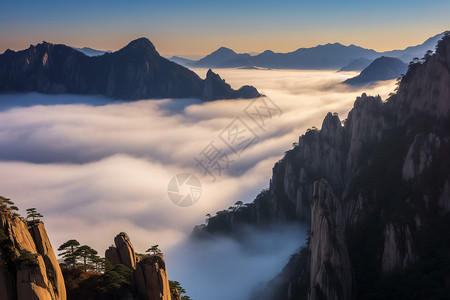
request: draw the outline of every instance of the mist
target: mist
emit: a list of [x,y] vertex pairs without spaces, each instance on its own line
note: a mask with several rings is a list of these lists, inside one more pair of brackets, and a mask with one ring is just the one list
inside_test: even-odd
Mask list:
[[165,254],[166,261],[170,276],[176,280],[183,278],[182,285],[186,290],[187,294],[193,299],[238,300],[247,300],[257,287],[261,287],[275,276],[274,271],[281,271],[288,261],[289,257],[293,254],[305,243],[306,235],[306,227],[296,224],[285,224],[283,225],[274,225],[270,229],[262,230],[250,227],[243,227],[239,229],[240,238],[238,240],[227,237],[216,237],[208,241],[185,240]]
[[[201,249],[185,240],[194,226],[204,222],[205,216],[226,208],[238,201],[251,202],[261,189],[268,187],[272,167],[309,127],[315,126],[319,128],[327,112],[337,112],[343,120],[362,91],[373,95],[380,94],[383,99],[394,89],[395,80],[386,81],[367,88],[350,88],[339,83],[357,74],[353,72],[283,70],[252,70],[220,69],[219,74],[235,88],[250,83],[268,97],[279,110],[260,127],[246,112],[247,107],[261,103],[264,98],[253,100],[224,100],[204,103],[195,99],[169,99],[122,102],[96,96],[24,94],[0,95],[0,195],[11,198],[24,214],[26,208],[35,207],[44,215],[43,220],[55,249],[66,240],[74,238],[93,247],[101,253],[112,243],[115,235],[122,231],[127,232],[137,252],[142,253],[152,245],[159,244],[167,259],[169,277],[181,282],[196,300],[217,299],[218,295],[235,287],[244,294],[249,294],[249,285],[270,279],[279,272],[289,257],[305,241],[301,231],[282,230],[276,233],[248,232],[248,239],[259,246],[252,252],[246,248],[250,243],[239,244],[227,239],[220,239],[208,244],[202,244]],[[187,207],[176,206],[169,200],[167,192],[168,184],[175,174],[189,172],[198,176],[202,185],[201,196],[197,204]],[[212,178],[197,165],[195,159],[211,142],[229,155],[230,161],[228,168]],[[254,141],[239,152],[232,152],[221,138],[224,130],[238,119],[248,125],[255,137]],[[237,265],[241,271],[233,276],[220,278],[220,274],[213,275],[214,270],[222,270],[228,275]],[[195,278],[215,278],[219,281],[209,282],[211,288],[202,288]],[[203,268],[190,268],[190,263],[203,257],[207,263]],[[203,78],[208,70],[194,69]],[[236,265],[229,263],[220,266],[221,262],[237,261]],[[237,293],[227,299],[240,299]],[[273,250],[272,245],[284,245]],[[227,284],[220,285],[225,279]]]

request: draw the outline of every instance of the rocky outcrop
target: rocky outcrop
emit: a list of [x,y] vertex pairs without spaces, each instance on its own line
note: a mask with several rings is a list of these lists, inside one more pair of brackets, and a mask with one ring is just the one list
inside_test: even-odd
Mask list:
[[324,180],[320,180],[315,183],[314,188],[314,201],[312,205],[311,234],[310,248],[311,256],[310,283],[311,291],[309,299],[327,299],[331,300],[338,299],[354,299],[354,286],[352,270],[345,238],[345,221],[340,200],[335,196],[328,183]]
[[133,246],[127,234],[122,232],[114,238],[115,245],[108,248],[105,253],[105,258],[114,265],[118,264],[122,264],[133,270],[130,280],[131,284],[131,290],[134,298],[141,300],[171,300],[171,295],[165,262],[162,255],[147,255],[139,259],[137,259]]
[[21,51],[16,52],[9,50],[0,55],[0,92],[33,92],[56,94],[66,93],[73,94],[103,95],[112,98],[126,100],[158,98],[198,98],[206,100],[245,98],[254,98],[260,96],[254,87],[246,86],[237,91],[221,80],[216,80],[217,75],[211,72],[206,80],[202,80],[197,74],[184,67],[166,59],[158,54],[153,44],[147,38],[141,38],[131,42],[123,48],[113,53],[106,53],[100,56],[90,57],[70,47],[63,45],[57,45],[45,42]]
[[126,233],[123,232],[119,234],[114,238],[115,245],[108,248],[105,253],[105,258],[112,263],[112,265],[122,264],[126,266],[132,270],[136,270],[136,256],[133,245],[131,243],[130,239]]
[[43,223],[35,222],[29,225],[6,209],[2,209],[0,216],[0,282],[2,299],[19,299],[27,300],[31,299],[66,300],[66,293],[63,276],[44,226]]
[[64,280],[58,261],[51,245],[50,240],[48,236],[43,223],[38,223],[30,227],[30,231],[33,237],[38,253],[41,254],[45,265],[46,273],[49,274],[48,278],[48,282],[47,286],[54,291],[55,295],[54,299],[65,299],[65,287]]
[[399,89],[397,99],[395,103],[399,112],[399,122],[403,124],[416,114],[429,115],[436,117],[439,119],[447,118],[450,111],[450,103],[449,99],[450,91],[450,67],[450,42],[442,40],[438,44],[436,55],[431,56],[425,63],[418,63],[410,65],[410,72],[403,77]]
[[132,276],[132,283],[136,290],[137,295],[140,299],[147,300],[171,300],[171,293],[164,259],[159,255],[153,255],[155,256],[146,257],[137,264],[136,269]]
[[206,78],[204,82],[204,86],[203,90],[202,99],[209,100],[221,99],[250,98],[256,98],[261,96],[255,88],[247,85],[242,87],[237,91],[232,89],[230,85],[225,82],[219,75],[214,73],[210,68],[207,73]]

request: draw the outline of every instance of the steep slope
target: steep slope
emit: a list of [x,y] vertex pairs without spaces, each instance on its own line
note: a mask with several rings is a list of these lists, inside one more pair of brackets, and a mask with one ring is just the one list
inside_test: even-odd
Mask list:
[[[91,94],[104,95],[108,97],[127,100],[157,98],[184,98],[189,97],[202,98],[205,82],[200,77],[190,70],[160,56],[151,42],[144,37],[131,42],[123,48],[113,53],[107,53],[101,56],[89,57],[78,51],[64,45],[56,45],[45,42],[18,52],[8,50],[0,56],[0,92],[31,92],[50,93]],[[233,92],[234,98],[241,98],[240,92]],[[252,89],[255,96],[258,92],[251,86],[246,89]]]
[[408,66],[407,64],[396,58],[382,56],[382,57],[376,59],[365,68],[358,76],[348,79],[344,82],[345,84],[356,85],[362,85],[376,82],[377,81],[387,80],[397,78],[406,73]]
[[66,292],[62,273],[44,226],[42,222],[35,222],[27,224],[18,217],[13,215],[7,208],[1,206],[0,211],[0,292],[1,299],[10,300],[27,300],[31,299],[42,300],[66,300]]
[[426,60],[410,65],[408,72],[401,80],[398,93],[383,102],[379,96],[371,97],[364,94],[356,100],[353,108],[343,124],[337,115],[327,114],[320,130],[309,130],[299,138],[299,143],[275,165],[269,189],[259,193],[254,202],[232,210],[220,212],[209,220],[208,224],[194,228],[194,236],[206,238],[212,234],[224,234],[238,235],[243,224],[258,226],[272,222],[291,220],[301,221],[311,224],[311,235],[305,247],[295,254],[279,276],[269,283],[266,289],[255,295],[255,299],[440,299],[450,295],[450,262],[447,255],[450,251],[450,156],[450,42],[450,36],[446,36],[439,44],[436,54]]

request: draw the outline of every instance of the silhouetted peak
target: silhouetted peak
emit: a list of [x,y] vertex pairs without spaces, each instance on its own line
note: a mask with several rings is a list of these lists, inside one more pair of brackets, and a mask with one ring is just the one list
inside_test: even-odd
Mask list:
[[213,52],[212,54],[236,54],[236,52],[231,49],[224,47],[220,47],[220,48]]
[[328,43],[322,46],[333,47],[346,47],[346,46],[341,44],[337,42],[333,43]]
[[265,55],[269,54],[273,54],[275,53],[271,50],[266,50],[261,54],[267,54]]
[[207,72],[206,77],[208,79],[214,79],[219,78],[220,80],[220,76],[212,71],[210,68]]
[[5,55],[9,55],[14,53],[16,52],[8,48],[3,54]]
[[153,52],[156,52],[156,49],[152,42],[148,39],[144,37],[131,41],[127,46],[126,46],[122,49],[128,49],[145,50],[149,50]]

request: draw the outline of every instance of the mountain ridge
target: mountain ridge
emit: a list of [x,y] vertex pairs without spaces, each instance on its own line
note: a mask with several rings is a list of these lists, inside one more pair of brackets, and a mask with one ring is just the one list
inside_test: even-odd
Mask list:
[[[9,50],[0,55],[0,92],[35,92],[55,94],[62,94],[66,93],[75,94],[103,95],[115,99],[129,100],[159,98],[197,98],[205,100],[216,100],[212,98],[203,98],[205,82],[197,74],[186,68],[160,56],[155,47],[148,38],[140,38],[132,41],[127,45],[116,52],[90,57],[66,45],[44,42],[17,52]],[[242,95],[233,89],[222,89],[230,94],[215,94],[221,99],[248,97],[253,98],[261,96],[254,87],[246,87],[246,93]]]
[[[427,50],[434,50],[436,43],[446,33],[443,32],[427,39],[426,41],[419,45],[411,46],[401,50],[384,51],[379,52],[372,49],[368,49],[352,44],[347,46],[338,42],[325,44],[307,48],[302,47],[290,52],[281,53],[277,53],[271,50],[267,50],[262,53],[253,56],[248,54],[238,54],[231,49],[224,47],[218,49],[199,60],[188,60],[177,57],[173,58],[173,60],[189,67],[215,68],[240,67],[247,67],[252,66],[256,67],[280,69],[329,69],[338,70],[355,60],[361,58],[372,60],[382,56],[389,56],[401,59],[405,62],[409,62],[415,57],[421,58]],[[227,49],[227,56],[219,57],[222,48]],[[216,58],[212,61],[209,60],[212,54]]]

